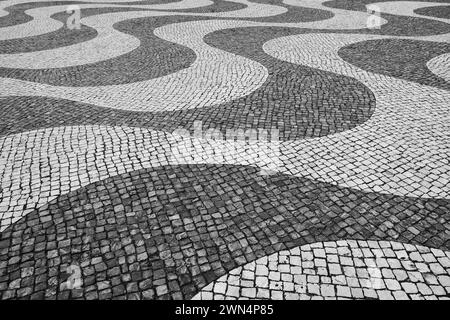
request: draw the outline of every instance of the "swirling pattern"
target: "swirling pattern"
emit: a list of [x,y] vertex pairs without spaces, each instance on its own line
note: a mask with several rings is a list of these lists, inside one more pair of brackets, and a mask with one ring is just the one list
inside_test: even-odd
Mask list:
[[450,27],[447,1],[311,0],[172,0],[142,1],[118,0],[66,1],[10,0],[0,2],[0,298],[5,299],[254,299],[445,299],[450,297],[450,117]]

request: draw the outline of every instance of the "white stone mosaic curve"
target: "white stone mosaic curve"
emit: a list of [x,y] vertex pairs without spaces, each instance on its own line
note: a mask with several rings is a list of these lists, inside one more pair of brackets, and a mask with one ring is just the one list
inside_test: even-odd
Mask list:
[[[228,28],[262,26],[297,26],[302,24],[257,23],[246,21],[210,21],[206,22],[191,22],[168,25],[155,30],[155,34],[163,39],[190,47],[197,55],[197,60],[188,68],[173,74],[156,79],[129,84],[122,85],[75,88],[49,85],[14,79],[0,78],[0,96],[22,95],[55,97],[94,104],[99,106],[138,111],[151,111],[174,110],[196,108],[225,102],[245,95],[259,88],[267,77],[267,70],[261,65],[253,61],[206,45],[202,40],[205,35],[214,31]],[[43,59],[36,65],[50,67],[57,65],[73,65],[88,60],[89,62],[100,57],[101,53],[91,54],[97,48],[88,44],[95,44],[99,41],[94,39],[90,42],[64,48],[56,49],[58,57],[62,58],[62,62],[51,55],[52,59]],[[104,37],[118,39],[122,39],[122,43],[117,45],[118,51],[123,54],[128,48],[133,48],[137,45],[136,41],[129,43],[123,39],[134,39],[130,36],[110,37],[118,31],[111,33],[103,33]],[[110,53],[109,57],[116,55],[113,43],[101,40]],[[73,49],[80,48],[90,54],[73,54],[79,59],[72,59]],[[33,65],[31,55],[39,53],[26,54],[30,61],[25,63],[29,67]],[[141,15],[141,13],[128,13],[128,17]],[[11,58],[6,61],[11,63],[16,60]],[[0,59],[0,65],[5,66],[2,59]],[[189,33],[189,37],[181,36]],[[122,14],[112,15],[117,17]]]
[[[175,141],[174,136],[144,129],[90,126],[44,129],[1,138],[0,170],[1,186],[0,218],[2,230],[21,217],[58,196],[107,177],[144,168],[172,164],[199,163],[248,165],[365,191],[428,198],[450,198],[449,131],[449,107],[450,95],[447,91],[364,71],[342,60],[337,54],[337,49],[354,42],[388,37],[361,35],[315,34],[279,38],[264,44],[266,52],[279,59],[356,78],[370,88],[377,97],[377,108],[372,118],[361,126],[342,133],[320,138],[271,144],[254,144],[246,154],[239,142],[223,142],[193,139],[194,146]],[[241,21],[199,21],[172,24],[154,30],[158,37],[190,48],[196,52],[197,59],[189,68],[160,78],[124,85],[78,88],[53,86],[14,79],[0,78],[0,96],[23,95],[63,98],[113,108],[142,111],[159,111],[195,108],[221,103],[246,95],[260,87],[268,75],[265,67],[251,60],[206,45],[203,41],[204,36],[214,31],[228,28],[258,26],[275,26],[352,29],[364,28],[368,14],[356,12],[349,18],[348,11],[323,7],[320,1],[292,1],[284,3],[329,10],[336,14],[333,18],[317,22],[288,24]],[[134,15],[174,15],[168,12],[129,12],[88,17],[97,30],[108,29],[101,35],[110,35],[113,19],[129,19]],[[257,4],[250,5],[244,10],[217,14],[232,16],[264,16],[270,14]],[[139,44],[130,42],[133,37],[126,36],[119,47],[119,55]],[[82,64],[105,58],[107,47],[101,55],[93,54],[85,60],[74,62]],[[61,63],[38,58],[41,64]],[[435,58],[430,70],[442,61]],[[50,51],[71,50],[70,46]],[[434,36],[420,39],[436,41]],[[285,8],[274,6],[284,12]],[[66,176],[69,181],[59,179]]]
[[[131,19],[147,17],[177,15],[176,13],[152,11],[126,12],[103,14],[91,16],[81,19],[80,23],[96,30],[97,34],[94,39],[71,45],[48,50],[14,54],[0,54],[0,65],[9,68],[34,69],[60,68],[99,62],[125,54],[139,47],[140,43],[139,39],[114,29],[113,25],[119,22]],[[29,26],[25,24],[6,28],[6,32],[2,33],[4,38],[24,36],[30,36],[30,32],[25,32],[16,28],[30,30],[31,35],[37,35],[37,32],[44,33],[56,30],[62,26],[60,22],[49,18],[51,14],[65,10],[67,6],[50,7],[51,12],[46,8],[39,8],[39,20],[33,20],[33,24]],[[248,4],[248,8],[229,12],[206,14],[198,14],[198,16],[239,17],[262,17],[286,12],[285,8],[266,5],[251,4],[244,0],[233,0],[239,3]],[[172,37],[171,40],[177,43],[181,37]],[[97,7],[93,5],[88,7]]]
[[[14,79],[0,78],[1,89],[0,96],[21,95],[54,97],[95,104],[99,106],[130,110],[147,111],[175,110],[193,108],[225,102],[247,94],[257,89],[267,78],[267,70],[258,63],[208,46],[203,43],[202,37],[208,33],[228,28],[259,26],[274,26],[332,28],[336,26],[327,26],[329,19],[317,23],[258,23],[246,21],[219,21],[203,23],[195,22],[182,23],[162,27],[155,30],[155,34],[163,39],[187,46],[196,52],[198,59],[191,67],[174,74],[157,79],[124,85],[75,88],[48,85]],[[121,35],[110,26],[114,23],[109,21],[110,27],[101,25],[97,19],[105,21],[111,19],[116,22],[122,18],[140,17],[143,13],[129,12],[125,13],[102,15],[86,18],[99,32],[99,37],[84,43],[42,52],[6,55],[0,56],[0,65],[7,67],[50,68],[94,62],[126,53],[127,47],[130,51],[137,46],[138,40],[128,35]],[[242,10],[238,10],[236,16],[256,17],[279,14],[287,10],[281,7],[248,3],[248,7]],[[356,13],[361,19],[354,21],[345,16],[333,17],[344,24],[351,20],[353,28],[360,28],[364,25],[368,15],[364,13]],[[215,14],[233,16],[233,12]],[[187,33],[191,36],[187,38],[179,35]],[[103,52],[97,52],[99,47],[103,48]],[[274,8],[280,8],[282,12],[277,12]],[[235,0],[242,3],[248,2],[243,0]],[[167,16],[177,14],[168,12]],[[50,57],[43,58],[48,52]],[[115,39],[109,43],[107,39]],[[207,73],[199,73],[206,69]],[[210,16],[214,14],[204,14]]]
[[288,250],[284,250],[256,260],[233,270],[204,287],[192,300],[233,300],[238,299],[309,300],[340,299],[423,300],[449,299],[450,289],[450,252],[419,246],[386,241],[341,240],[305,245]]
[[[421,115],[415,107],[412,113],[407,105],[405,112],[420,117],[407,126],[406,118],[399,118],[399,112],[404,108],[397,104],[389,110],[389,101],[384,109],[378,107],[372,119],[358,128],[333,136],[296,142],[285,142],[280,145],[281,153],[276,153],[273,145],[269,145],[269,152],[257,146],[246,155],[241,152],[243,148],[236,144],[202,140],[195,142],[194,152],[178,153],[173,159],[173,150],[181,145],[171,144],[171,164],[197,163],[240,164],[264,167],[261,158],[268,159],[267,163],[275,163],[279,161],[273,170],[359,189],[403,195],[448,198],[448,162],[445,157],[449,150],[441,147],[448,146],[447,139],[448,130],[442,130],[442,125],[449,125],[446,116],[449,112],[427,109]],[[46,190],[60,190],[69,192],[82,186],[74,183],[74,189],[65,190],[59,178],[67,165],[66,154],[72,149],[70,141],[56,129],[37,130],[41,143],[28,143],[34,138],[25,138],[28,134],[33,137],[37,132],[26,133],[3,138],[2,151],[2,189],[11,192],[2,194],[3,202],[0,207],[5,209],[11,206],[17,208],[4,214],[2,218],[2,228],[7,226],[10,217],[18,217],[47,202],[58,195],[46,196]],[[84,159],[73,162],[75,166],[69,178],[79,182],[84,170],[76,165],[85,162],[89,170],[88,176],[97,178],[85,180],[85,185],[113,174],[109,171],[102,175],[97,171],[97,167]],[[29,176],[30,163],[42,163],[41,157],[54,159],[52,177],[53,181],[48,181],[41,176]],[[409,142],[409,148],[405,151],[401,144],[411,138],[411,131],[427,129],[424,134],[434,135],[436,140],[422,141],[418,138]],[[49,148],[44,140],[62,138],[63,142],[56,143],[66,152],[45,151]],[[122,158],[127,159],[133,156],[129,150],[118,146]],[[391,118],[397,121],[390,130],[385,129]],[[106,147],[114,150],[115,142],[105,146],[102,141],[100,148]],[[156,161],[148,166],[159,166],[167,163],[163,161]],[[152,150],[147,145],[134,148],[136,150]],[[389,88],[395,79],[389,79],[385,84],[385,88]],[[127,146],[131,145],[124,134],[122,139]],[[110,166],[115,166],[125,160],[110,162]],[[80,142],[80,135],[74,134],[75,143]],[[434,180],[434,185],[427,185],[427,179]],[[36,186],[36,189],[27,190],[26,185]],[[9,153],[13,148],[17,152],[15,157]],[[400,93],[400,99],[412,96]],[[221,153],[216,152],[225,146],[226,151]],[[389,170],[387,175],[380,177],[384,170]],[[420,184],[415,188],[411,181],[415,181]],[[354,72],[369,74],[355,68]],[[152,143],[161,144],[158,139],[153,139]],[[137,166],[131,166],[128,170],[137,170]],[[449,100],[444,95],[441,103]],[[432,132],[433,126],[437,130],[442,133]],[[25,155],[20,154],[24,149],[28,150]],[[23,210],[24,204],[31,209]],[[114,128],[113,131],[129,129]],[[300,44],[298,48],[309,48]],[[95,143],[89,142],[96,150]],[[388,97],[393,93],[385,92]],[[137,128],[138,132],[147,132]],[[420,157],[414,157],[415,151]],[[400,165],[400,169],[391,165]],[[312,39],[305,39],[306,44]],[[425,168],[418,172],[419,167]],[[377,78],[381,83],[383,78]],[[400,132],[402,138],[397,137]],[[160,156],[167,157],[167,153]]]
[[126,14],[122,13],[106,14],[89,17],[82,19],[82,24],[94,28],[98,33],[94,39],[75,44],[54,49],[14,54],[0,54],[0,62],[2,66],[9,68],[34,69],[41,69],[60,68],[93,63],[110,59],[123,55],[139,47],[140,43],[139,39],[118,31],[111,26],[117,22],[128,19],[151,16],[159,16],[164,14],[156,12],[130,12]]
[[[139,40],[129,35],[121,33],[113,28],[113,24],[122,21],[135,18],[168,15],[178,15],[178,13],[164,12],[122,12],[124,13],[105,14],[83,18],[80,23],[95,29],[99,34],[94,39],[81,43],[49,50],[15,54],[6,54],[0,55],[0,65],[10,68],[38,69],[43,68],[57,68],[92,63],[108,59],[128,53],[139,46]],[[55,31],[62,27],[62,22],[49,18],[53,14],[66,10],[68,6],[54,6],[27,10],[27,14],[33,17],[31,21],[23,24],[1,28],[0,40],[10,39],[34,36]],[[301,23],[275,23],[269,25],[280,26],[317,28],[323,29],[346,28],[356,29],[364,27],[367,22],[367,14],[358,12],[352,13],[350,18],[347,11],[338,9],[333,18],[317,22]],[[236,18],[243,17],[263,17],[283,14],[288,9],[278,6],[252,3],[245,0],[232,0],[232,2],[247,4],[245,9],[227,12],[195,14],[191,13],[182,13],[182,15]],[[162,9],[169,10],[193,8],[210,4],[209,1],[191,2],[194,0],[185,0],[178,3],[162,5],[126,6],[131,8],[154,9]],[[91,8],[111,7],[115,5],[85,4],[79,8]],[[268,24],[257,24],[263,26]]]
[[235,164],[252,165],[263,169],[274,170],[279,154],[278,146],[261,141],[250,144],[228,141],[220,143],[211,140],[192,138],[181,138],[178,134],[173,135],[146,129],[121,127],[95,126],[74,126],[44,129],[6,136],[0,139],[0,231],[30,212],[54,199],[58,196],[78,189],[89,184],[117,175],[145,168],[159,167],[169,164],[173,165],[186,164]]
[[[66,11],[69,6],[60,6],[45,7],[26,10],[25,13],[34,18],[30,21],[22,24],[1,28],[0,40],[4,40],[35,36],[56,31],[62,27],[64,23],[50,18],[53,14]],[[122,19],[115,20],[114,23],[138,17],[152,16],[157,15],[175,15],[231,18],[254,17],[254,18],[271,16],[284,13],[288,10],[283,7],[271,5],[251,3],[246,0],[230,0],[230,2],[245,4],[246,8],[239,10],[214,13],[191,13],[185,12],[181,13],[166,11],[156,13],[148,12],[139,13],[136,17],[134,12],[124,12],[119,15],[110,15],[113,17],[122,17]],[[97,4],[79,4],[80,9],[89,8],[99,8],[112,7],[133,8],[151,10],[174,10],[191,9],[210,5],[212,2],[208,0],[183,0],[182,2],[162,5],[119,5]],[[107,20],[108,14],[103,14],[81,19],[81,23],[93,27],[98,31],[111,32],[112,26],[108,24],[105,26],[100,24],[102,21]],[[100,16],[98,22],[96,16]],[[130,39],[132,36],[127,35]]]
[[[152,136],[147,130],[133,129],[121,127],[81,126],[83,127],[61,127],[24,133],[6,137],[1,139],[0,175],[2,188],[1,192],[0,217],[2,230],[25,214],[55,198],[62,192],[68,192],[75,190],[92,182],[129,171],[138,170],[152,161],[163,164],[165,160],[158,158],[164,156],[164,152],[156,152],[156,148],[161,145],[155,134]],[[7,211],[9,205],[14,209]]]
[[252,60],[211,47],[203,42],[203,38],[206,34],[229,27],[242,25],[247,26],[249,22],[224,21],[218,20],[202,22],[198,21],[168,25],[155,30],[155,34],[162,38],[191,48],[197,54],[197,59],[190,67],[162,77],[134,83],[118,85],[87,87],[73,87],[55,86],[14,79],[0,78],[0,96],[21,95],[54,97],[94,104],[99,106],[119,109],[139,111],[161,111],[197,108],[226,102],[248,94],[260,87],[268,77],[268,71],[264,66]]
[[446,53],[438,56],[432,59],[427,62],[427,67],[431,72],[449,82],[450,82],[450,53]]
[[[32,20],[21,24],[0,28],[0,40],[7,40],[35,36],[52,32],[57,30],[63,27],[63,23],[49,17],[59,12],[65,12],[69,7],[69,5],[59,5],[57,6],[43,7],[26,10],[25,13],[33,18]],[[211,4],[212,2],[208,0],[184,0],[178,3],[159,5],[144,5],[140,6],[136,5],[131,6],[127,5],[103,4],[82,4],[78,5],[80,9],[93,8],[121,7],[125,8],[152,9],[168,10],[187,9],[202,7]],[[87,21],[95,24],[95,18],[82,19],[82,22]]]
[[362,82],[374,93],[377,103],[375,111],[370,119],[356,128],[340,133],[324,137],[284,143],[285,148],[293,150],[292,168],[287,170],[292,174],[361,190],[417,197],[450,198],[450,165],[449,161],[450,147],[450,92],[440,89],[361,70],[340,58],[337,52],[341,47],[360,41],[384,38],[379,36],[348,34],[306,34],[278,38],[265,43],[263,50],[278,59],[352,77]]
[[415,10],[426,7],[443,6],[448,6],[448,3],[431,2],[409,1],[388,1],[386,2],[378,2],[365,6],[367,7],[369,6],[380,10],[380,12],[395,15],[409,16],[413,17],[430,19],[447,23],[450,22],[450,19],[440,18],[425,15],[421,15],[414,12]]
[[[33,210],[63,194],[73,191],[84,186],[111,176],[141,169],[159,167],[164,165],[205,164],[220,164],[252,166],[261,169],[260,173],[264,175],[279,172],[310,178],[308,171],[298,163],[297,154],[302,161],[305,151],[315,151],[300,144],[296,146],[290,143],[261,141],[247,142],[227,140],[223,141],[204,138],[180,136],[179,132],[172,134],[137,128],[94,126],[76,126],[44,129],[6,136],[0,139],[0,185],[1,189],[0,214],[1,230]],[[351,187],[364,190],[364,182],[376,180],[377,174],[374,170],[367,172],[366,179],[362,181],[347,175],[343,182],[333,183],[339,185],[348,184],[352,181],[359,184]],[[305,163],[317,163],[317,167],[327,175],[336,167],[332,167],[328,170],[321,165],[320,159],[313,161],[314,155],[304,158]],[[344,174],[356,167],[350,167],[348,162],[343,161],[339,166]],[[388,190],[395,194],[402,193],[389,189],[396,185],[390,183]],[[376,158],[374,167],[379,166],[380,159]],[[336,141],[345,150],[346,146]],[[442,182],[439,177],[430,176]],[[318,149],[319,156],[324,152]]]
[[[112,7],[116,6],[123,7],[135,7],[159,10],[176,10],[197,8],[213,4],[212,0],[180,0],[175,2],[164,4],[136,5],[131,6],[126,4],[119,4],[122,2],[137,2],[139,1],[121,0],[82,0],[82,2],[93,2],[92,7]],[[66,6],[50,6],[43,8],[45,10],[35,9],[26,10],[25,13],[36,19],[44,15],[46,11],[53,12],[49,15],[45,15],[48,17],[55,12],[65,11],[70,4]],[[9,12],[4,9],[8,7],[24,3],[29,3],[50,2],[47,0],[8,0],[0,3],[0,18],[9,15]],[[79,4],[78,7],[83,8],[90,7],[90,4]],[[66,1],[69,2],[74,0],[59,0],[56,2],[62,2]],[[58,7],[58,11],[54,11],[54,7]],[[102,4],[102,2],[106,2],[106,4]],[[62,7],[63,10],[59,9]]]

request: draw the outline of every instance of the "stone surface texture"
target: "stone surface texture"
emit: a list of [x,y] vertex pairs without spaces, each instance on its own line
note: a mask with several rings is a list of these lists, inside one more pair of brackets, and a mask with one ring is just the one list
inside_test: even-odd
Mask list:
[[449,0],[391,1],[369,0],[81,0],[0,0],[0,299],[263,299],[316,300],[341,299],[450,300],[450,5]]

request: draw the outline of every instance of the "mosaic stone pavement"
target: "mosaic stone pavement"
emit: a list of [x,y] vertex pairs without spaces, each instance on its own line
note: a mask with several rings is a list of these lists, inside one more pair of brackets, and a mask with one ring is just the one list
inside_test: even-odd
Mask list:
[[383,299],[450,299],[450,0],[395,1],[363,0],[41,0],[0,0],[0,298],[5,299]]

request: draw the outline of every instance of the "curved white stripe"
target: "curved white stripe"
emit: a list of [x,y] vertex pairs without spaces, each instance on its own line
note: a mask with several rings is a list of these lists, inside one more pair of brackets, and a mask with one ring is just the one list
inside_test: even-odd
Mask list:
[[[7,40],[35,36],[55,31],[63,27],[63,23],[57,20],[49,18],[54,14],[66,11],[69,6],[60,5],[58,6],[44,7],[26,10],[25,13],[29,15],[33,18],[31,21],[21,24],[0,28],[0,40]],[[130,6],[125,5],[103,4],[82,4],[78,5],[81,9],[92,8],[122,7],[125,8],[150,9],[168,10],[187,9],[205,6],[212,4],[211,0],[183,0],[183,1],[171,4],[161,5],[144,5],[140,6],[136,5]],[[94,29],[97,25],[95,16],[82,19],[82,24],[85,20],[88,25],[90,21],[93,25]],[[101,15],[100,21],[104,20],[105,15]],[[130,16],[133,17],[133,12],[129,12]],[[124,14],[124,20],[128,19]],[[120,19],[115,22],[121,21]],[[101,25],[99,28],[102,29]]]
[[[166,16],[177,15],[176,13],[164,12],[145,11],[143,12],[125,12],[96,15],[81,19],[82,24],[95,29],[98,34],[94,39],[80,43],[55,49],[15,54],[0,54],[0,65],[10,68],[35,69],[60,68],[97,62],[113,58],[127,53],[139,47],[140,41],[136,38],[127,34],[120,32],[113,28],[113,25],[121,21],[138,18],[157,16]],[[247,8],[235,11],[212,14],[198,14],[198,16],[239,17],[257,17],[282,13],[286,11],[286,8],[248,3],[247,0],[234,0],[234,2],[248,4]],[[45,13],[38,20],[34,20],[30,26],[26,24],[18,26],[11,27],[11,29],[23,28],[29,30],[35,35],[39,32],[45,33],[54,28],[58,28],[62,26],[60,22],[49,18],[50,15],[44,7],[38,14]],[[25,31],[9,30],[2,36],[6,37],[10,36],[17,37]],[[64,10],[64,6],[58,7],[51,7],[51,14]]]
[[179,135],[138,128],[98,126],[75,126],[44,129],[6,136],[0,139],[0,232],[25,215],[59,196],[100,180],[127,172],[166,165],[214,163],[251,165],[274,170],[273,165],[279,155],[278,150],[266,142],[256,142],[248,145],[243,142],[224,142],[190,137],[182,139]]
[[[166,135],[141,129],[87,127],[47,129],[13,136],[1,139],[0,169],[2,192],[0,207],[3,228],[22,215],[62,194],[111,175],[150,166],[166,164],[168,149],[172,155],[170,163],[224,163],[249,165],[263,167],[278,160],[282,162],[274,170],[362,190],[421,197],[436,197],[449,198],[448,162],[442,155],[448,154],[448,92],[365,72],[342,61],[336,54],[338,48],[353,42],[384,37],[344,35],[304,35],[297,39],[284,38],[272,41],[265,45],[276,56],[284,53],[292,62],[305,64],[354,77],[371,87],[379,100],[374,118],[362,126],[344,133],[318,139],[286,142],[280,145],[281,154],[258,144],[248,155],[238,143],[206,141],[197,141],[194,150],[199,152],[193,159],[190,153],[173,156],[173,144],[165,142]],[[239,21],[215,21],[180,23],[159,28],[154,32],[161,38],[190,47],[197,53],[198,59],[190,68],[159,79],[126,85],[80,88],[50,86],[12,79],[0,79],[0,95],[28,95],[58,97],[110,107],[146,111],[200,107],[229,100],[249,93],[259,87],[267,77],[267,70],[260,64],[208,46],[202,41],[205,34],[226,28],[256,26],[329,27],[342,20],[341,26],[359,28],[368,16],[363,14],[365,19],[356,19],[353,26],[347,23],[348,16],[320,22],[289,24],[272,23],[268,24]],[[153,150],[151,154],[138,154],[139,150]],[[141,164],[144,155],[152,163]],[[82,150],[76,148],[80,142],[84,144]],[[225,146],[225,152],[216,153]]]
[[256,62],[209,46],[203,42],[203,38],[206,34],[229,27],[248,26],[250,22],[219,21],[197,21],[168,25],[158,28],[154,33],[160,37],[190,47],[197,54],[197,60],[188,68],[172,74],[158,78],[129,84],[119,85],[88,87],[70,87],[54,86],[13,79],[0,78],[0,95],[19,95],[46,96],[60,98],[95,104],[101,106],[121,109],[143,111],[157,111],[196,108],[217,104],[232,100],[250,93],[262,85],[268,76],[267,68]]
[[[91,63],[112,58],[126,53],[134,49],[140,44],[136,38],[121,33],[113,29],[112,25],[120,21],[147,16],[176,15],[176,13],[132,12],[123,13],[104,14],[81,19],[83,23],[97,30],[98,36],[90,41],[60,48],[49,50],[16,54],[8,54],[0,55],[0,64],[6,67],[11,68],[39,69],[44,68],[58,68]],[[36,18],[29,23],[3,28],[1,38],[6,39],[20,37],[31,36],[56,30],[62,26],[61,22],[49,18],[50,15],[63,10],[65,6],[32,9],[28,12]],[[270,24],[276,26],[323,28],[359,28],[366,24],[368,14],[356,12],[351,14],[351,20],[348,16],[348,11],[345,11],[346,15],[337,9],[334,18],[322,21],[308,23]],[[246,0],[231,0],[248,6],[244,9],[235,11],[207,14],[183,14],[187,15],[221,17],[259,17],[280,14],[286,12],[286,8],[275,6],[250,3]],[[180,7],[187,8],[195,6],[187,0],[174,4]],[[81,7],[97,7],[102,5],[85,5]],[[196,3],[196,6],[209,4],[205,3]],[[154,8],[157,5],[141,7]],[[313,7],[321,8],[320,4]],[[169,3],[165,8],[171,7]]]
[[[128,0],[81,0],[81,2],[93,2],[92,7],[112,7],[116,6],[121,7],[137,7],[153,9],[164,10],[174,10],[195,8],[210,5],[214,3],[210,0],[180,0],[176,2],[165,4],[136,5],[131,6],[126,4],[121,4],[121,2],[138,2],[140,1]],[[4,1],[0,3],[0,17],[9,15],[9,11],[3,10],[11,6],[24,3],[30,3],[49,2],[49,0],[11,0],[9,1]],[[51,8],[56,6],[49,6],[49,7],[38,8],[34,9],[26,10],[25,13],[31,16],[36,18],[40,16],[39,12],[43,9],[43,11],[49,11],[55,13]],[[92,6],[89,4],[79,4],[80,8],[84,8],[86,6]],[[59,0],[54,2],[69,1],[74,1],[72,0]],[[67,8],[70,4],[66,6],[57,6]],[[103,5],[102,2],[107,2]]]
[[[78,126],[44,129],[7,136],[0,139],[0,185],[1,189],[0,210],[1,230],[38,207],[54,199],[58,196],[105,178],[131,171],[165,165],[194,164],[217,164],[248,165],[262,169],[261,174],[277,172],[320,180],[354,188],[373,191],[372,181],[377,186],[381,181],[380,192],[404,195],[434,196],[444,193],[449,199],[448,184],[440,187],[434,180],[423,190],[408,189],[408,185],[415,186],[415,176],[408,172],[396,174],[395,170],[387,173],[386,177],[379,177],[378,167],[387,172],[393,156],[398,158],[393,161],[401,161],[402,154],[412,150],[395,149],[395,136],[389,141],[384,138],[385,145],[378,145],[374,150],[367,148],[371,156],[365,159],[360,147],[371,144],[369,139],[377,139],[367,134],[353,138],[353,146],[348,142],[352,139],[351,135],[341,134],[330,137],[308,140],[303,143],[298,141],[281,143],[258,141],[249,143],[229,140],[224,141],[191,137],[181,139],[179,132],[172,134],[137,128],[94,126]],[[423,175],[424,183],[430,178],[445,179],[448,172],[444,159],[424,159],[421,153],[421,159],[412,159],[409,167]],[[437,166],[441,171],[439,176],[426,167],[432,161],[437,162]],[[402,179],[407,180],[407,187],[403,189]],[[321,169],[324,176],[315,177]],[[423,146],[418,145],[416,149],[422,152]],[[435,144],[436,149],[440,149],[440,144]],[[329,143],[334,143],[337,147],[331,147]],[[384,153],[380,153],[377,147],[381,148]],[[330,160],[337,156],[337,161]],[[362,172],[364,177],[357,177]],[[404,127],[398,131],[406,131]]]
[[[205,45],[201,39],[205,35],[216,30],[229,28],[259,26],[315,27],[325,28],[329,24],[326,20],[321,22],[303,23],[258,23],[247,21],[217,21],[205,23],[195,22],[165,26],[155,30],[155,34],[164,39],[191,47],[198,54],[198,60],[189,68],[168,76],[138,83],[114,86],[78,88],[54,86],[12,79],[0,79],[1,88],[0,95],[5,96],[18,94],[23,95],[35,95],[62,98],[114,108],[144,111],[175,110],[199,107],[221,103],[247,94],[258,88],[267,77],[267,71],[264,67],[257,63]],[[31,58],[32,54],[26,56],[31,62],[40,61],[39,66],[51,64],[63,65],[81,63],[98,58],[99,54],[73,54],[73,48],[83,48],[82,52],[91,53],[99,39],[86,42],[89,50],[81,44],[55,50],[59,56],[63,53],[62,62],[53,55],[52,60],[36,59]],[[250,16],[258,16],[262,14],[267,14],[260,5],[254,5],[240,11]],[[118,47],[118,52],[123,53],[127,48],[132,48],[138,43],[132,42],[128,44],[123,36],[112,38],[125,40]],[[106,57],[114,55],[114,50],[105,39],[102,43],[108,48]],[[137,16],[143,13],[131,12],[123,15],[128,17]],[[187,30],[195,36],[190,39],[179,34],[186,34]],[[107,17],[120,17],[122,14],[108,14]],[[352,26],[359,29],[361,21]],[[347,21],[348,17],[342,17],[338,18]],[[34,63],[24,62],[29,66]],[[73,60],[72,55],[78,58]],[[16,59],[10,59],[10,63]]]
[[[143,17],[165,15],[157,12],[131,12],[129,13],[117,13],[94,16],[82,19],[82,23],[87,26],[94,28],[98,33],[94,39],[71,45],[48,50],[15,54],[0,54],[0,65],[10,68],[33,69],[38,69],[61,68],[98,62],[113,58],[127,53],[139,47],[140,43],[139,39],[118,31],[112,27],[114,23],[128,19]],[[57,21],[50,19],[50,21]]]
[[[283,3],[294,6],[304,7],[323,10],[330,11],[335,15],[330,19],[324,20],[311,23],[311,28],[322,29],[363,29],[368,27],[368,19],[371,15],[365,12],[353,11],[346,10],[333,8],[325,6],[322,4],[330,0],[283,0]],[[388,21],[382,18],[379,19],[380,26],[386,24]]]
[[347,34],[306,34],[280,38],[267,42],[263,47],[266,52],[278,59],[352,77],[360,81],[372,90],[377,100],[375,113],[367,122],[351,130],[325,137],[288,142],[296,156],[289,173],[339,185],[362,190],[409,196],[437,198],[450,198],[450,165],[448,159],[450,152],[450,114],[449,110],[450,92],[439,89],[364,71],[342,60],[337,53],[338,49],[346,45],[360,41],[385,38],[378,36]]

